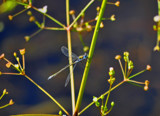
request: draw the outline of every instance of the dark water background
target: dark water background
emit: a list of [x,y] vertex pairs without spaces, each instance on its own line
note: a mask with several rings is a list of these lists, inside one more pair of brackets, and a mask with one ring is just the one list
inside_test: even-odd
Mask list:
[[[159,101],[160,93],[160,60],[160,53],[153,51],[156,41],[156,32],[153,31],[152,27],[154,23],[153,18],[157,13],[157,2],[153,0],[120,0],[120,8],[108,4],[104,16],[109,18],[112,14],[116,15],[116,22],[104,21],[104,28],[100,30],[92,63],[88,78],[87,85],[85,90],[84,97],[81,108],[90,103],[93,96],[99,96],[108,89],[108,85],[107,81],[108,77],[108,70],[112,65],[116,72],[116,84],[122,80],[122,74],[118,62],[114,59],[115,55],[120,54],[122,55],[124,51],[130,51],[130,58],[134,63],[135,68],[133,72],[134,73],[144,69],[147,64],[152,65],[152,72],[147,72],[134,78],[139,81],[150,80],[150,89],[146,92],[141,88],[128,84],[123,85],[111,93],[110,102],[114,100],[115,105],[109,116],[159,116],[160,112],[159,108],[160,100]],[[27,43],[25,42],[24,37],[25,35],[29,35],[35,32],[38,28],[32,23],[28,22],[28,16],[24,13],[16,17],[11,21],[8,20],[8,14],[14,14],[22,9],[22,6],[18,6],[15,10],[9,13],[3,14],[0,15],[0,22],[4,22],[4,30],[0,34],[0,54],[5,53],[6,57],[12,61],[15,62],[14,58],[12,54],[22,48],[26,48],[26,72],[29,76],[46,90],[61,103],[62,103],[65,108],[71,112],[70,88],[69,84],[65,89],[64,86],[65,80],[69,71],[67,70],[60,74],[57,78],[47,81],[47,77],[60,69],[68,63],[67,59],[60,51],[60,47],[67,44],[66,32],[60,31],[49,31],[45,30],[34,37]],[[9,93],[0,102],[1,105],[8,103],[9,99],[13,99],[16,103],[12,106],[0,110],[0,116],[8,116],[13,114],[30,113],[45,113],[47,114],[58,113],[59,109],[50,99],[25,78],[21,76],[12,76],[2,75],[0,78],[0,90],[1,94],[5,87]],[[35,0],[34,5],[39,8],[43,7],[44,5],[48,5],[48,14],[49,14],[65,24],[65,1],[51,0]],[[79,63],[75,70],[75,79],[76,95],[78,91],[85,63]],[[82,46],[77,34],[73,32],[72,37],[72,44],[74,53],[79,54],[77,55],[83,54]],[[90,0],[70,0],[71,4],[70,9],[76,9],[76,16],[81,10]],[[96,1],[87,11],[85,15],[85,19],[86,21],[94,18],[96,14],[96,7],[101,3]],[[81,116],[99,116],[98,110],[94,105]],[[83,33],[84,40],[86,45],[90,45],[93,31],[88,33]],[[1,62],[0,69],[2,71],[12,71],[5,68],[5,63]],[[48,26],[57,26],[56,24],[49,20],[46,20]],[[43,16],[33,11],[36,15],[37,19],[42,19]]]

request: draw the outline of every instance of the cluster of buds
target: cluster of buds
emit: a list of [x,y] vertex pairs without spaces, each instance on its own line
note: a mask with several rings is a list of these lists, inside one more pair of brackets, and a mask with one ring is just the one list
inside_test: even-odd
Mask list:
[[160,16],[158,15],[156,15],[156,17],[155,15],[153,19],[156,24],[154,25],[153,26],[153,30],[156,31],[157,31],[157,42],[155,48],[154,46],[154,51],[160,51],[159,43],[160,41]]
[[[44,14],[43,15],[47,13],[47,5],[45,5],[45,6],[41,8],[37,8],[33,6],[32,5],[32,0],[21,0],[23,1],[16,0],[17,3],[23,5],[24,7],[24,9],[13,15],[10,15],[8,16],[9,20],[13,20],[14,17],[21,14],[31,8],[35,9],[36,11],[42,13],[40,14]],[[38,33],[43,29],[44,29],[45,16],[44,15],[43,21],[43,23],[39,23],[36,19],[35,16],[33,16],[31,11],[29,11],[28,10],[27,15],[29,15],[29,22],[34,22],[40,29],[34,33],[30,36],[26,36],[24,37],[27,43],[30,39],[30,38],[34,36]]]
[[109,77],[108,82],[111,84],[109,85],[113,85],[113,84],[115,80],[115,71],[113,67],[110,67],[109,69],[109,73],[110,79]]
[[14,2],[17,2],[19,4],[24,5],[24,9],[13,15],[10,15],[8,16],[9,20],[13,20],[14,17],[20,14],[21,14],[27,10],[31,8],[32,8],[32,0],[23,0],[21,1],[17,0]]
[[121,62],[121,58],[123,58],[119,55],[115,56],[115,59],[118,60],[123,74],[124,81],[130,82],[136,84],[134,85],[139,84],[143,84],[144,86],[144,90],[147,91],[148,89],[149,81],[148,80],[144,82],[140,82],[133,80],[131,80],[132,78],[146,71],[151,71],[151,66],[149,65],[147,65],[145,69],[133,75],[130,75],[134,67],[133,63],[129,58],[129,52],[124,52],[123,57],[125,64],[125,66],[123,67]]
[[[5,105],[1,106],[0,105],[0,109],[5,108],[5,107],[13,105],[14,103],[12,99],[10,99],[9,103]],[[0,96],[0,100],[6,95],[9,93],[5,90],[7,89],[4,89],[2,95]]]
[[[104,105],[103,101],[104,103],[104,97],[105,99],[104,95],[102,95],[98,98],[94,96],[93,97],[93,102],[94,102],[96,107],[100,109],[102,115],[104,116],[108,115],[111,111],[115,104],[112,100],[110,109],[108,109],[106,102]],[[102,103],[101,103],[97,100],[100,100],[101,98]],[[106,100],[107,100],[107,99],[106,98]]]
[[15,58],[17,62],[17,64],[14,64],[6,58],[5,59],[5,54],[1,54],[0,56],[0,60],[5,60],[7,62],[6,65],[7,68],[12,68],[16,70],[17,71],[19,72],[17,73],[2,72],[0,70],[0,75],[4,74],[3,75],[5,74],[10,75],[25,75],[25,55],[24,57],[25,53],[25,49],[20,49],[19,52],[21,54],[22,58],[22,64],[21,66],[20,58],[18,57],[16,52],[13,53],[13,55]]

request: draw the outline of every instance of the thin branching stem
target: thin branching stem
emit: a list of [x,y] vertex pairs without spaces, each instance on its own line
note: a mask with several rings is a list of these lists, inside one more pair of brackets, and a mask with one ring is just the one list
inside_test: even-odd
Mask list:
[[[66,26],[54,18],[48,14],[47,13],[43,13],[47,18],[48,18],[53,21],[60,26],[64,28],[66,28]],[[32,8],[38,12],[42,13],[35,7],[33,5]]]
[[71,28],[77,21],[81,16],[88,8],[95,0],[91,0],[82,10],[72,23],[70,24],[69,28]]
[[58,105],[61,109],[62,110],[66,113],[66,115],[70,116],[70,115],[60,103],[55,99],[45,90],[39,85],[35,82],[28,76],[25,74],[24,75],[25,77],[36,86],[43,92],[52,100]]
[[[111,90],[109,90],[103,94],[102,93],[103,96],[107,95],[107,94],[115,89],[121,85],[125,82],[128,82],[126,81],[122,80],[124,81],[122,81],[113,87],[112,86]],[[95,103],[93,102],[90,103],[90,104],[85,107],[82,111],[80,111],[78,115],[80,115],[90,107]],[[97,100],[101,99],[101,96],[97,98]]]
[[143,70],[127,78],[130,79],[134,77],[141,74],[146,71],[146,70],[147,69]]

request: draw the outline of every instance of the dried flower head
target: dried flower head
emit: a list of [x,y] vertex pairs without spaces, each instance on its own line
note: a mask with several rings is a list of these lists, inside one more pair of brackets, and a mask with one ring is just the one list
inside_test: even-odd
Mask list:
[[83,51],[86,52],[90,49],[89,48],[88,46],[84,46]]
[[86,29],[88,32],[92,31],[92,26],[91,25],[87,25],[86,28]]
[[117,60],[121,59],[121,55],[116,55],[115,58]]
[[32,12],[30,10],[29,12],[28,10],[27,15],[32,16]]
[[148,87],[150,82],[147,80],[145,80],[145,84],[144,89],[146,91],[150,88]]
[[154,48],[154,51],[160,51],[160,48],[157,44]]
[[103,28],[104,26],[103,22],[100,23],[100,28]]
[[34,22],[35,21],[35,17],[34,16],[30,16],[29,20],[30,22]]
[[110,18],[111,21],[115,21],[116,19],[114,13]]
[[10,68],[12,64],[11,62],[8,62],[6,65],[7,68]]
[[151,71],[152,69],[150,65],[147,65],[146,68],[146,70]]
[[14,103],[12,99],[9,101],[9,105],[13,105]]
[[78,27],[75,29],[79,32],[82,32],[83,30],[83,28],[82,27]]
[[148,86],[150,82],[147,80],[145,80],[145,85]]
[[30,37],[29,36],[25,36],[24,38],[27,43],[30,39]]
[[144,91],[146,91],[150,88],[148,86],[144,86]]
[[5,88],[3,91],[4,96],[5,94],[9,94],[8,93]]
[[101,11],[100,10],[100,7],[99,6],[96,8],[97,12]]
[[71,15],[75,14],[75,10],[72,10],[68,13]]
[[6,56],[5,55],[4,53],[0,55],[0,59],[2,59]]
[[116,1],[118,2],[115,2],[115,6],[119,7],[120,5],[120,1]]
[[17,57],[17,53],[15,51],[13,54],[14,57]]
[[19,50],[21,55],[24,55],[25,53],[25,49],[26,48],[22,49]]
[[8,16],[9,20],[12,20],[14,18],[12,17],[14,16],[10,15]]

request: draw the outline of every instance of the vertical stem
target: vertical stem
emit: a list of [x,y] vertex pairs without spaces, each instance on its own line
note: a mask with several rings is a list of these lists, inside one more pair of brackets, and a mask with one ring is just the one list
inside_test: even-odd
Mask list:
[[73,114],[75,110],[75,94],[74,79],[73,69],[72,60],[72,50],[71,37],[71,33],[69,25],[70,25],[69,9],[69,0],[66,0],[66,14],[67,28],[67,32],[68,46],[69,61],[70,69],[70,78],[71,90],[72,104],[72,110]]
[[74,116],[77,116],[79,111],[82,100],[85,87],[89,71],[91,62],[93,55],[97,39],[100,26],[101,22],[101,20],[102,20],[106,5],[107,1],[108,0],[103,0],[102,3],[100,12],[98,18],[94,32],[92,39],[92,40],[89,53],[85,69],[83,75],[81,84],[79,92],[78,97],[76,104],[76,108],[75,111]]

